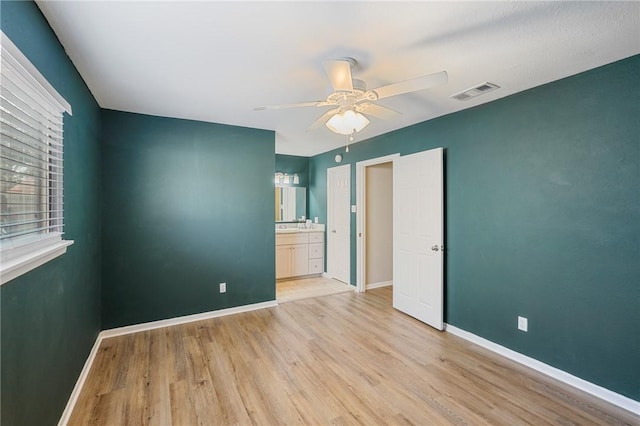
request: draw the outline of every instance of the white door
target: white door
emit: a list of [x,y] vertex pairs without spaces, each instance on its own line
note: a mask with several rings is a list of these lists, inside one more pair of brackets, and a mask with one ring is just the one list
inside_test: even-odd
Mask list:
[[327,274],[331,277],[346,283],[350,283],[350,222],[351,218],[350,209],[351,192],[350,185],[350,164],[327,169]]
[[401,157],[394,161],[394,226],[393,307],[414,317],[430,325],[439,330],[443,330],[443,148],[435,149]]

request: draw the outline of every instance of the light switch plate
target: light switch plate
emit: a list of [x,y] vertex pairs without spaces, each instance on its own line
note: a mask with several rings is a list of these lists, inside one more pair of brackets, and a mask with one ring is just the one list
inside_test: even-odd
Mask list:
[[528,319],[524,317],[518,316],[518,329],[522,331],[527,332],[528,330]]

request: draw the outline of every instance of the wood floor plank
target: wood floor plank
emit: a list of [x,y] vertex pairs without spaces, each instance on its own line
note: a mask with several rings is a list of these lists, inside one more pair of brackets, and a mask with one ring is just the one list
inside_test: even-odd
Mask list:
[[393,309],[391,305],[391,287],[369,290],[363,294],[350,292],[293,301],[271,308],[107,339],[102,343],[68,425],[371,425],[375,424],[406,425],[640,425],[639,417],[452,335],[437,331]]

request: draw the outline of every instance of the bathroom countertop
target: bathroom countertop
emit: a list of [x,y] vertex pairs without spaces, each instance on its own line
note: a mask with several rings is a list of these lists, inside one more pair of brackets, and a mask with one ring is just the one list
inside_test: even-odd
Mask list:
[[301,233],[324,232],[325,229],[323,224],[312,224],[312,228],[297,228],[297,225],[293,225],[296,227],[289,227],[279,228],[283,225],[276,225],[275,230],[277,234],[284,233]]

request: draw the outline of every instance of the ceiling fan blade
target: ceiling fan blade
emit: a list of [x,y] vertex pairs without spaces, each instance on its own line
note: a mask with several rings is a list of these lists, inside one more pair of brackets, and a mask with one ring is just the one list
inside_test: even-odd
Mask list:
[[374,92],[378,95],[378,99],[381,99],[406,93],[416,91],[422,90],[444,84],[448,81],[448,75],[446,71],[442,71],[437,73],[431,74],[416,78],[380,87],[372,90]]
[[351,70],[351,63],[344,60],[331,60],[324,62],[324,67],[333,88],[335,92],[346,91],[353,91],[353,84]]
[[310,107],[315,106],[317,107],[329,105],[331,104],[326,101],[313,101],[311,102],[305,102],[288,104],[270,105],[253,107],[252,109],[255,111],[268,110],[275,110],[291,108],[304,107]]
[[361,103],[356,106],[357,111],[380,119],[387,120],[392,119],[398,117],[401,113],[386,107],[371,103]]
[[335,108],[324,113],[323,115],[307,128],[307,131],[315,130],[323,125],[328,121],[331,116],[339,112],[340,110],[339,108]]

